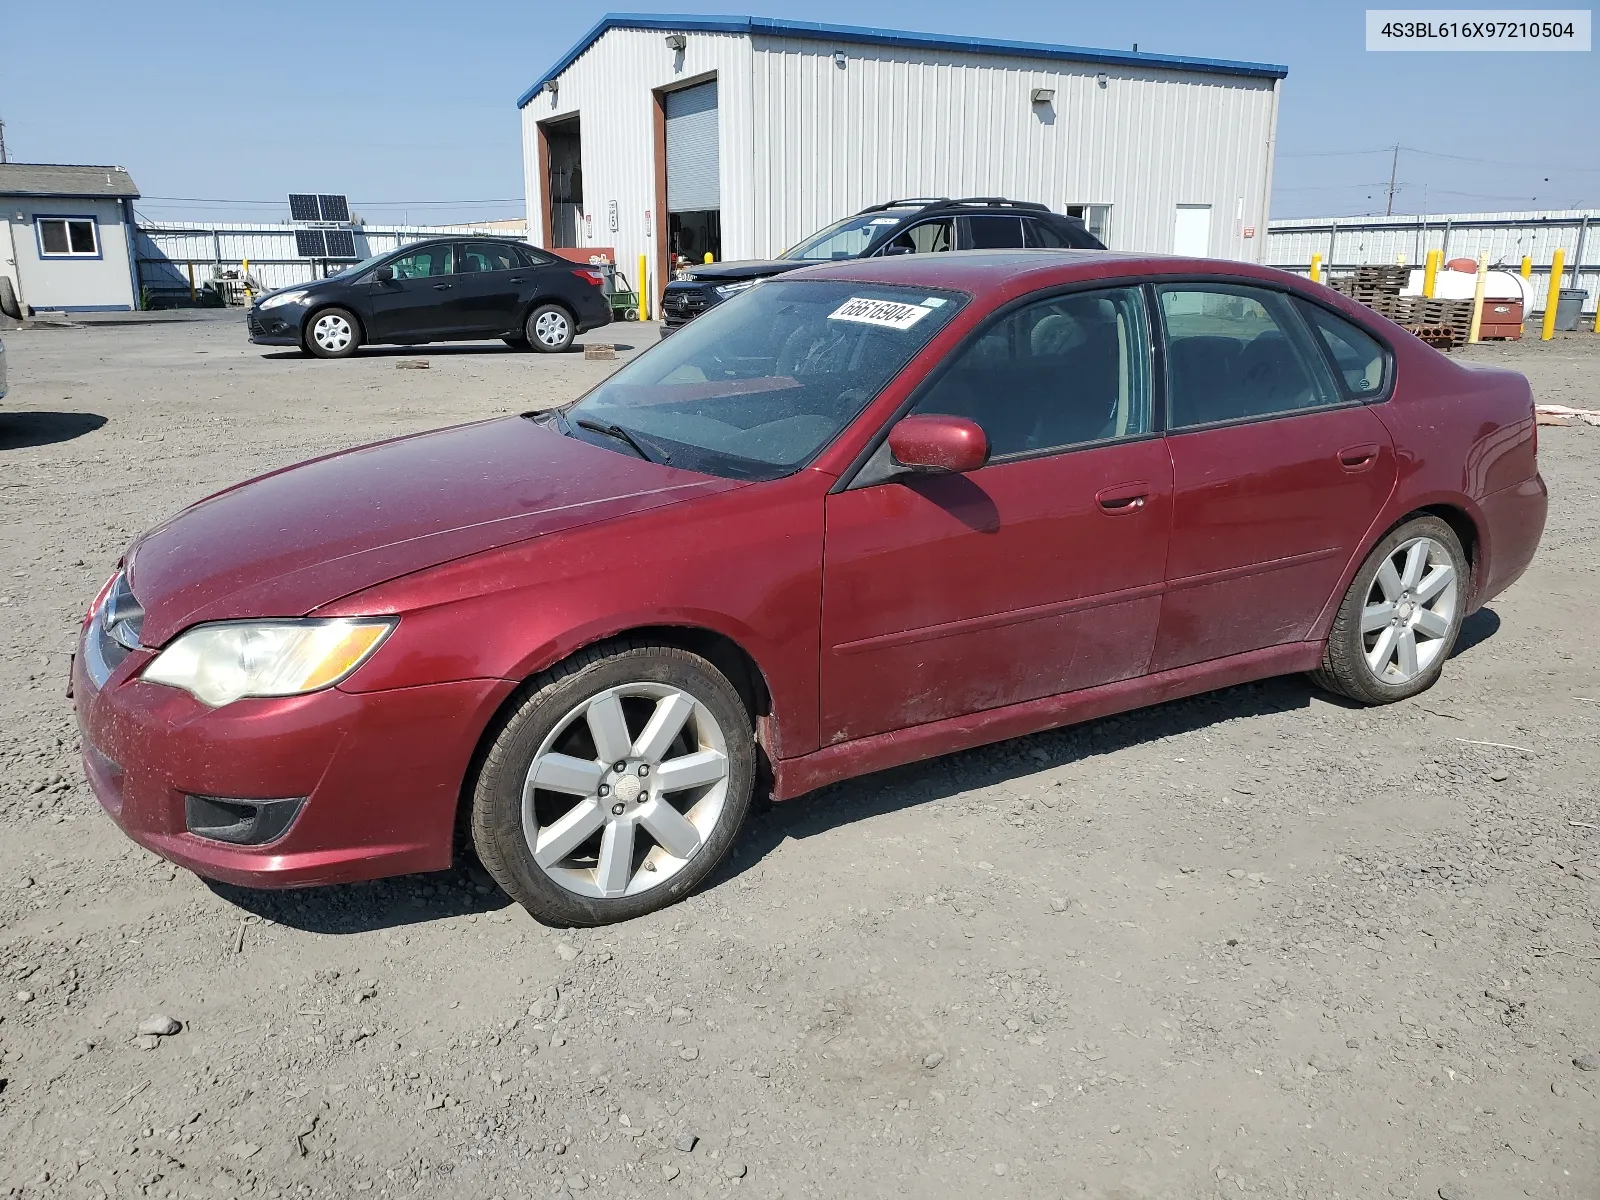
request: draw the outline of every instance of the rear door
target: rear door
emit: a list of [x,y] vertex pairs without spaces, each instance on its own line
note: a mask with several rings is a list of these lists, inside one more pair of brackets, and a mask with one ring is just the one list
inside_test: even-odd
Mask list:
[[1158,671],[1305,639],[1336,588],[1350,559],[1361,550],[1397,479],[1396,458],[1387,429],[1366,404],[1338,381],[1289,297],[1268,289],[1211,281],[1160,285],[1154,288],[1165,342],[1169,444],[1174,470],[1173,531],[1159,632],[1151,669]]
[[1137,676],[1144,670],[1156,635],[1171,507],[1171,465],[1164,441],[1151,432],[1149,345],[1140,290],[1117,288],[1034,300],[1003,314],[960,348],[918,399],[912,411],[969,417],[983,427],[991,444],[990,464],[968,474],[915,476],[851,487],[826,500],[821,719],[825,745]]
[[533,270],[525,265],[516,248],[510,244],[484,241],[462,243],[456,265],[456,276],[448,305],[455,316],[457,333],[499,336],[520,331],[523,298],[532,292]]
[[388,264],[393,272],[392,280],[370,282],[368,300],[371,312],[369,334],[373,340],[417,340],[454,335],[460,330],[461,313],[451,306],[452,293],[457,283],[455,272],[457,246],[452,243],[433,243],[406,254]]

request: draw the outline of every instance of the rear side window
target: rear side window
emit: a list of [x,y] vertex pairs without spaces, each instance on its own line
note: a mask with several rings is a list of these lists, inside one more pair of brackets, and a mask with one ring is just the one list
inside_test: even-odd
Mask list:
[[1318,305],[1297,297],[1296,303],[1332,359],[1336,371],[1347,393],[1357,399],[1368,398],[1381,392],[1385,384],[1387,354],[1376,340],[1353,323],[1332,313]]
[[1072,248],[1072,244],[1054,228],[1044,221],[1033,218],[1024,218],[1023,223],[1026,245],[1030,248],[1040,248],[1059,249]]
[[1021,218],[1011,215],[985,214],[958,217],[961,249],[999,249],[1020,248],[1024,246],[1023,223]]
[[1289,298],[1275,291],[1224,284],[1170,284],[1157,287],[1166,340],[1169,416],[1169,428],[1176,429],[1285,414],[1337,404],[1345,398],[1336,391],[1319,351],[1298,319]]

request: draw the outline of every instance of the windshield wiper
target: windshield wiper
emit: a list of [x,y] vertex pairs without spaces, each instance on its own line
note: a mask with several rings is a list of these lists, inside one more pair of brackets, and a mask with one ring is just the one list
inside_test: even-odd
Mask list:
[[668,463],[671,457],[658,446],[653,446],[655,454],[646,449],[638,437],[619,425],[596,421],[580,416],[573,423],[580,427],[594,431],[624,442],[642,459],[655,463]]

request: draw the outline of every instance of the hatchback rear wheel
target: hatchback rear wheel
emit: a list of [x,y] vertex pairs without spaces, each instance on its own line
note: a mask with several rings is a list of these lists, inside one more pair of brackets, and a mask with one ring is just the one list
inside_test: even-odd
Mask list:
[[357,321],[354,315],[345,309],[334,307],[320,310],[312,315],[304,337],[304,346],[313,355],[324,358],[343,358],[352,355],[360,344]]
[[1367,704],[1389,703],[1418,694],[1436,683],[1458,635],[1468,594],[1469,567],[1459,539],[1447,523],[1433,516],[1422,516],[1406,522],[1386,536],[1372,552],[1347,591],[1330,632],[1322,667],[1313,673],[1313,680],[1327,689]]
[[539,920],[558,925],[598,925],[635,917],[673,903],[694,889],[728,852],[749,807],[755,778],[755,748],[750,715],[730,682],[705,659],[675,647],[627,644],[587,651],[542,676],[494,741],[479,774],[472,805],[472,837],[481,862],[501,886]]

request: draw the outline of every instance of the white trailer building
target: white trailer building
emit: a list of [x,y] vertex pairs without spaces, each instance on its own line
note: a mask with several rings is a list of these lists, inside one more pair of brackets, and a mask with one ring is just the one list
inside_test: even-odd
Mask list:
[[659,292],[673,250],[697,261],[770,257],[832,221],[874,203],[907,196],[1006,196],[1082,217],[1111,248],[1260,260],[1265,240],[1280,82],[1288,72],[1281,66],[805,23],[764,18],[608,15],[520,97],[530,241],[548,247],[611,247],[630,276],[641,253],[651,262],[650,291]]

